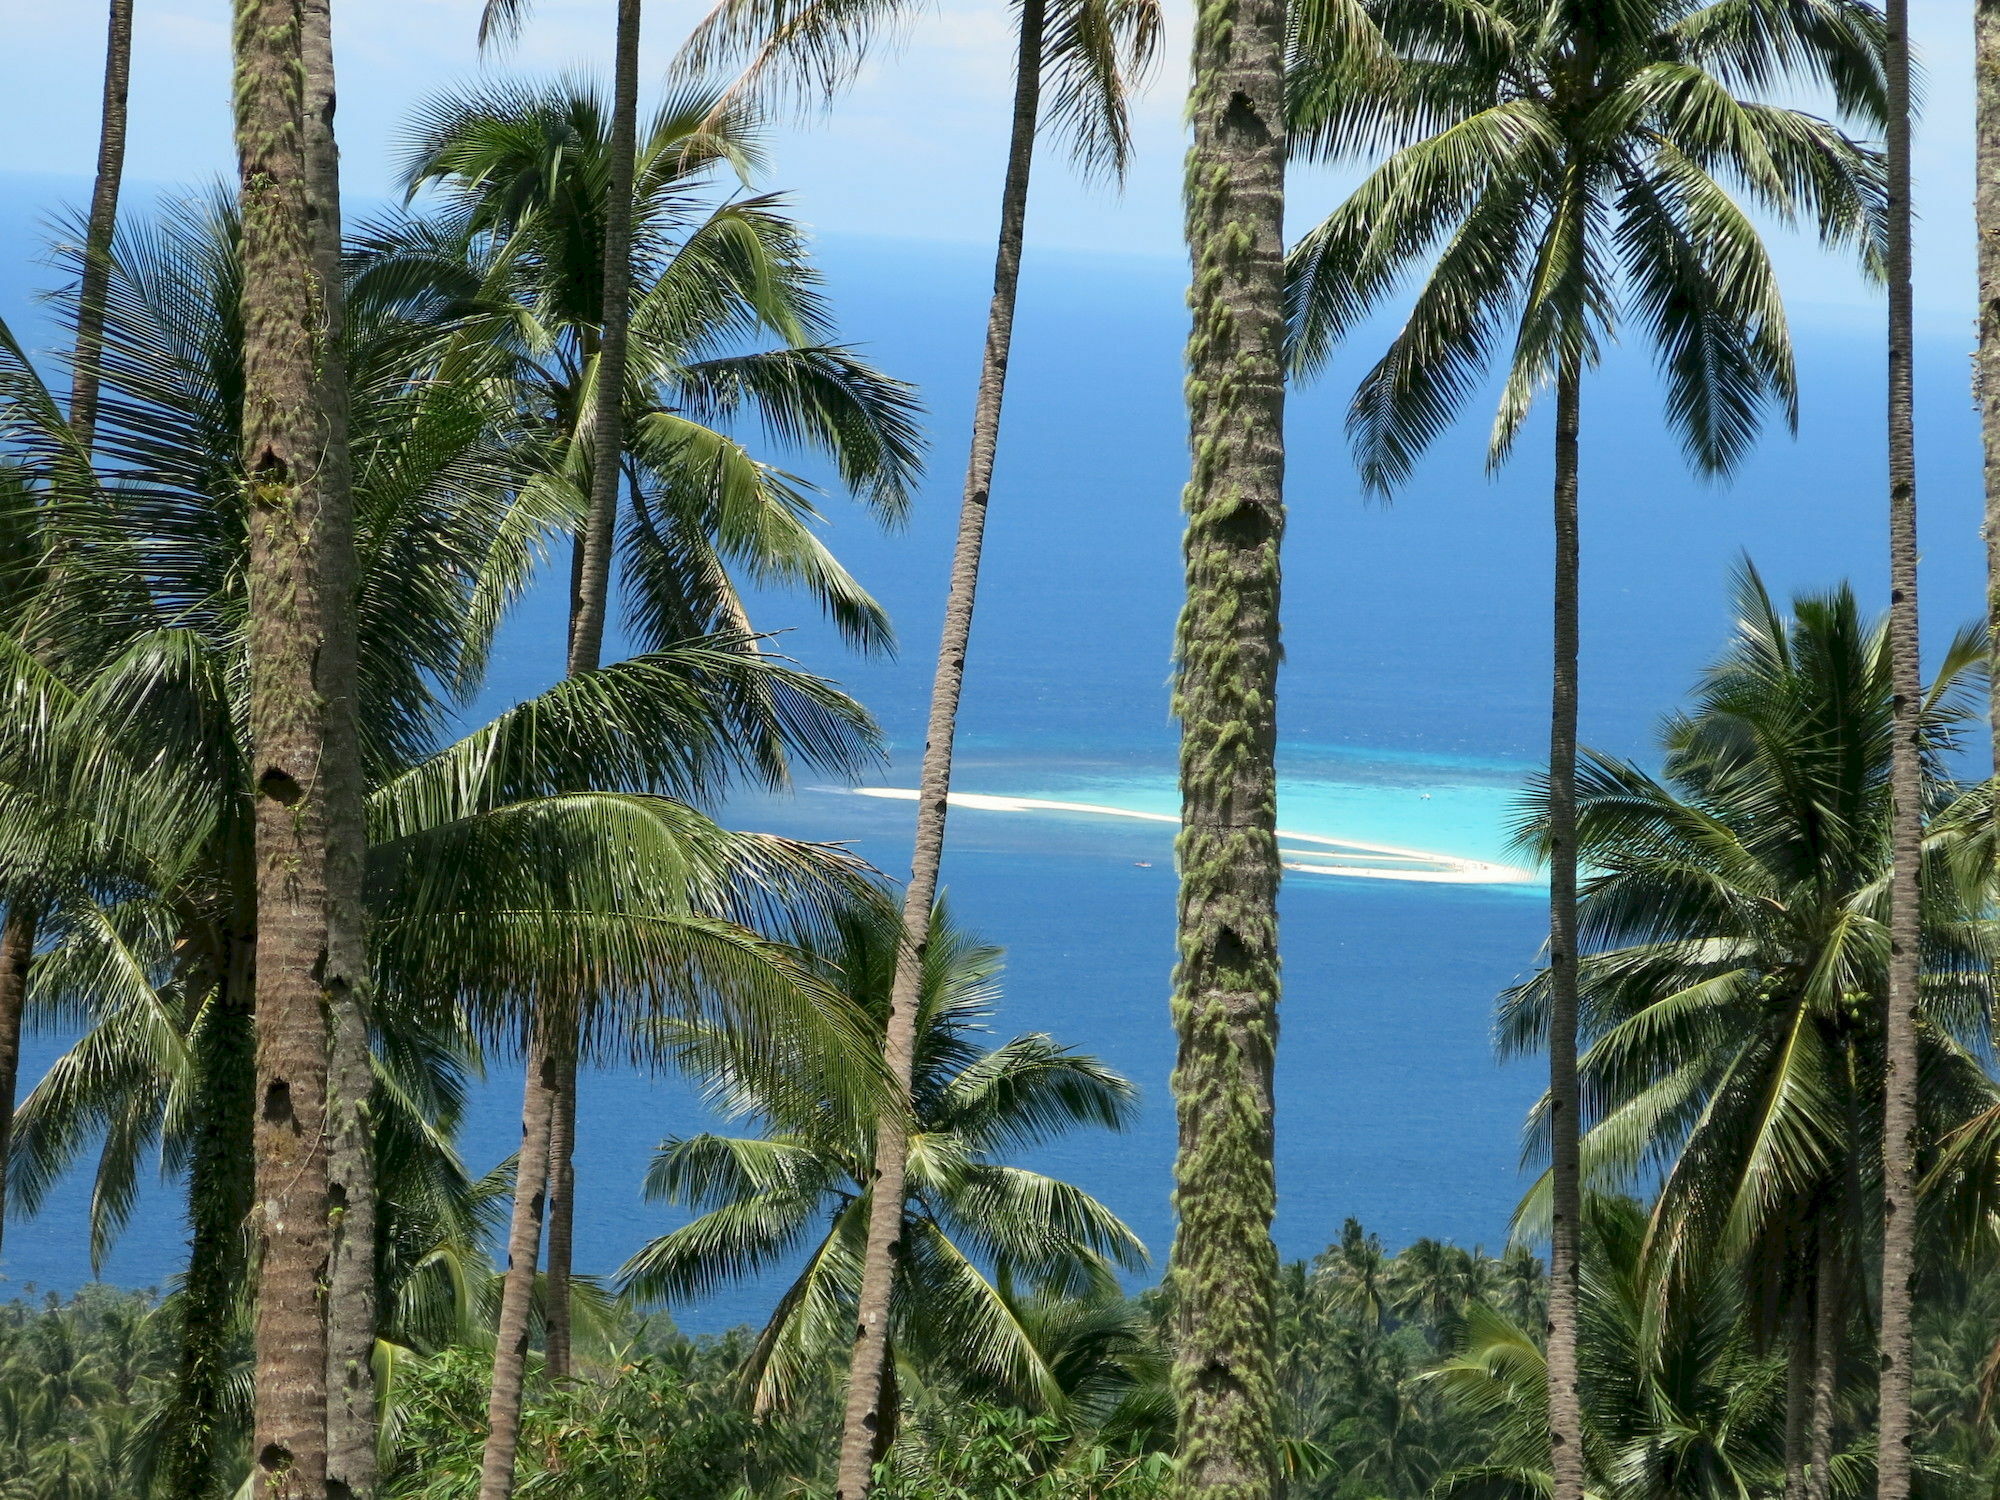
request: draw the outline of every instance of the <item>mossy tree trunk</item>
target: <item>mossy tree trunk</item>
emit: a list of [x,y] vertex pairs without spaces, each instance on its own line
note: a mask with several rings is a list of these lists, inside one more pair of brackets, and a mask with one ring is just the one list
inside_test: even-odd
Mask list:
[[329,1023],[365,986],[365,947],[359,927],[362,824],[354,694],[354,537],[340,426],[323,413],[325,391],[339,379],[330,303],[338,292],[321,271],[319,218],[337,220],[336,185],[315,174],[309,107],[321,95],[299,0],[237,0],[235,14],[235,118],[242,230],[243,460],[248,539],[247,628],[257,924],[254,1261],[256,1266],[254,1493],[272,1500],[321,1500],[328,1495],[328,1350],[325,1293],[331,1272],[332,1233],[328,1154]]
[[921,772],[911,871],[903,905],[902,931],[885,1034],[885,1059],[894,1091],[877,1122],[870,1207],[836,1478],[837,1500],[862,1500],[893,1432],[895,1396],[890,1348],[895,1287],[906,1196],[908,1118],[923,967],[943,855],[958,709],[962,693],[1010,358],[1034,151],[1040,120],[1046,17],[1044,0],[1021,0],[1015,87],[988,322],[940,641],[936,660]]
[[1284,462],[1284,0],[1200,0],[1196,14],[1185,209],[1193,279],[1186,379],[1192,470],[1185,496],[1186,599],[1177,630],[1174,710],[1181,724],[1178,949],[1172,1008],[1179,1041],[1173,1082],[1179,1125],[1175,1200],[1178,1221],[1167,1275],[1173,1303],[1178,1463],[1174,1492],[1185,1500],[1265,1500],[1277,1492],[1277,1389],[1274,1352],[1277,1258],[1269,1229],[1275,1206],[1273,1078],[1279,999],[1275,748]]

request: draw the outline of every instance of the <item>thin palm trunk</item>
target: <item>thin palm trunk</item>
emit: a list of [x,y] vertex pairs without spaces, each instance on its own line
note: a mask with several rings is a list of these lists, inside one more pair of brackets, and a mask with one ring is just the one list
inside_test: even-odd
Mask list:
[[1547,1344],[1549,1422],[1554,1500],[1582,1500],[1585,1481],[1578,1355],[1580,1222],[1581,1218],[1580,1103],[1577,1068],[1578,981],[1577,966],[1577,781],[1579,613],[1579,475],[1580,369],[1568,359],[1558,375],[1555,448],[1553,653],[1549,789],[1550,932],[1549,949],[1550,1034],[1549,1038],[1552,1219]]
[[556,1039],[559,1049],[551,1060],[554,1082],[550,1103],[549,1156],[546,1233],[547,1273],[545,1280],[544,1337],[546,1374],[552,1379],[565,1379],[572,1373],[570,1276],[573,1263],[574,1157],[579,1069],[578,1028],[572,1024]]
[[1831,1232],[1822,1235],[1818,1253],[1813,1296],[1813,1375],[1808,1494],[1811,1500],[1829,1500],[1832,1493],[1831,1463],[1835,1453],[1837,1381],[1840,1349],[1842,1293],[1838,1235]]
[[[571,675],[595,670],[601,661],[619,502],[631,288],[631,226],[638,109],[638,61],[642,0],[619,0],[615,49],[613,107],[606,195],[601,327],[591,427],[591,494],[579,548],[569,639],[568,668]],[[548,1375],[566,1378],[571,1368],[570,1288],[574,1231],[574,1155],[580,1045],[579,1012],[572,1014],[569,1035],[556,1040],[550,1166],[547,1187],[547,1258],[545,1343]]]
[[245,1224],[251,1205],[254,1097],[252,1082],[253,1053],[254,939],[247,932],[228,935],[217,969],[220,979],[200,1033],[195,1062],[200,1100],[188,1168],[189,1257],[176,1305],[177,1355],[156,1485],[161,1500],[212,1500],[220,1481],[221,1455],[227,1436],[219,1422],[233,1376],[238,1310],[245,1272]]
[[[1978,247],[1979,331],[1974,384],[1981,415],[1984,462],[1984,520],[1992,707],[1990,714],[1994,771],[2000,776],[2000,0],[1974,0],[1976,177],[1974,205]],[[1996,799],[1994,817],[2000,826],[2000,799]]]
[[327,372],[340,353],[328,338],[330,286],[320,272],[314,217],[337,213],[332,183],[315,177],[306,113],[318,86],[297,0],[236,0],[235,105],[242,231],[243,443],[248,539],[249,725],[254,761],[257,938],[255,1168],[256,1264],[254,1494],[318,1500],[327,1495],[327,1329],[323,1299],[332,1253],[327,1148],[327,1022],[363,983],[358,890],[346,888],[360,869],[359,767],[355,764],[352,519],[337,426],[321,414]]
[[1812,1322],[1804,1295],[1799,1295],[1787,1319],[1785,1411],[1783,1450],[1783,1500],[1808,1500],[1809,1437],[1812,1403],[1813,1350],[1811,1336]]
[[1045,23],[1045,0],[1022,0],[1013,110],[991,299],[965,479],[931,699],[909,879],[885,1036],[885,1059],[894,1091],[877,1122],[870,1205],[836,1480],[837,1500],[862,1500],[891,1429],[889,1342],[906,1191],[909,1106],[922,975],[944,846],[957,713],[961,697],[1009,362],[1034,149],[1040,115]]
[[1180,1132],[1175,1166],[1177,1223],[1168,1272],[1175,1313],[1173,1386],[1177,1409],[1177,1497],[1265,1500],[1277,1491],[1278,1397],[1274,1345],[1278,1261],[1269,1230],[1275,1206],[1273,1083],[1279,996],[1275,750],[1284,464],[1284,0],[1202,0],[1197,8],[1190,103],[1193,139],[1186,165],[1186,235],[1193,269],[1186,383],[1192,469],[1184,499],[1186,598],[1177,629],[1174,710],[1181,726],[1178,951],[1171,1005],[1179,1042],[1173,1084]]
[[37,930],[36,914],[26,902],[11,904],[0,927],[0,1107],[0,1170],[0,1234],[4,1234],[8,1160],[18,1079],[22,1025]]
[[1916,491],[1914,440],[1908,0],[1888,0],[1886,63],[1888,91],[1885,276],[1888,295],[1888,447],[1890,562],[1890,661],[1893,710],[1889,982],[1884,1035],[1883,1214],[1879,1346],[1878,1500],[1908,1500],[1911,1485],[1913,1313],[1915,1263],[1921,851],[1923,832]]
[[127,134],[133,0],[111,0],[109,5],[98,158],[86,233],[78,302],[75,354],[70,395],[69,422],[83,450],[93,447],[98,404],[105,310],[110,270],[110,258],[122,181]]
[[[366,837],[363,821],[363,783],[355,715],[330,715],[326,739],[329,776],[328,939],[332,970],[349,982],[329,985],[328,1177],[333,1231],[327,1292],[328,1487],[331,1500],[372,1500],[377,1488],[377,1402],[373,1366],[377,1319],[375,1182],[370,1104],[374,1082],[365,990],[369,968],[362,903]],[[320,361],[319,405],[327,430],[325,489],[343,497],[352,491],[347,444],[347,389],[341,349],[343,327],[339,158],[334,131],[336,93],[330,0],[305,0],[300,9],[306,82],[304,122],[325,354]],[[344,527],[321,544],[329,616],[322,673],[330,683],[344,683],[350,705],[357,689],[353,614],[357,572]]]
[[521,1143],[516,1166],[516,1184],[508,1240],[508,1263],[504,1274],[478,1500],[508,1500],[513,1488],[537,1259],[542,1232],[551,1122],[556,1091],[547,1030],[537,1025],[531,1038],[525,1075]]
[[[109,4],[98,158],[86,233],[78,302],[76,338],[69,406],[70,426],[81,449],[88,454],[94,444],[110,260],[126,149],[133,0],[112,0]],[[11,903],[0,926],[0,1242],[4,1242],[8,1153],[17,1098],[19,1050],[29,971],[38,936],[38,915],[32,902]]]
[[607,612],[620,483],[631,288],[632,193],[636,151],[641,0],[618,0],[614,84],[605,206],[603,279],[597,370],[589,430],[591,491],[583,532],[575,611],[570,628],[568,667],[571,673],[594,670],[600,660]]

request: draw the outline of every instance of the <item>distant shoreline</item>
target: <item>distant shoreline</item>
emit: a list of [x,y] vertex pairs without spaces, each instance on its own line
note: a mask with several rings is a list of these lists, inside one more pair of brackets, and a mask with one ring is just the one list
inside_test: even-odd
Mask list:
[[[1316,845],[1376,863],[1341,863],[1336,856],[1317,856],[1313,850],[1280,850],[1284,867],[1297,872],[1345,877],[1459,885],[1523,884],[1535,880],[1533,872],[1516,866],[1419,849],[1280,829],[1277,837],[1284,842]],[[1141,811],[1110,805],[969,792],[953,792],[948,797],[949,805],[974,810],[1005,812],[1046,812],[1127,818],[1178,826],[1180,819],[1170,814]],[[914,788],[859,787],[846,789],[855,795],[914,802],[919,794]]]

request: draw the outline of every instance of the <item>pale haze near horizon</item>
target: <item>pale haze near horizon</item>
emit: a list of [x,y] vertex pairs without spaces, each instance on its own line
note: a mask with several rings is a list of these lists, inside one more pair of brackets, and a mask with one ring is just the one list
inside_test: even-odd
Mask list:
[[[993,0],[949,0],[920,8],[895,42],[880,48],[834,110],[773,128],[770,179],[758,186],[787,192],[803,219],[826,232],[977,244],[991,237],[1004,144],[1012,57],[1012,9]],[[378,199],[393,192],[395,145],[411,107],[444,87],[489,75],[547,77],[568,68],[606,73],[613,0],[538,0],[516,46],[482,60],[475,42],[479,0],[335,0],[341,93],[339,125],[350,195]],[[227,0],[137,0],[128,174],[138,183],[195,183],[230,171]],[[1077,183],[1052,143],[1042,156],[1029,238],[1040,249],[1178,257],[1182,87],[1192,6],[1171,3],[1159,64],[1135,108],[1136,162],[1123,192]],[[94,0],[3,0],[10,44],[0,116],[12,171],[51,175],[50,197],[71,199],[95,160],[105,7]],[[1929,76],[1917,140],[1918,300],[1928,324],[1972,330],[1970,6],[1914,0],[1912,32]],[[1787,236],[1776,247],[1788,297],[1797,309],[1864,313],[1876,300],[1850,268]],[[700,8],[651,0],[646,13],[645,75],[656,87]],[[1293,215],[1302,223],[1325,211],[1342,183],[1332,172],[1304,168],[1294,176]]]

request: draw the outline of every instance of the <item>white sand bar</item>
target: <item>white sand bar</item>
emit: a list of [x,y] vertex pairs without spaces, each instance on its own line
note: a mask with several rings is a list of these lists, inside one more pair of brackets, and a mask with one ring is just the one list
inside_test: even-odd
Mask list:
[[[1282,842],[1317,846],[1310,849],[1280,848],[1284,868],[1304,873],[1346,877],[1458,884],[1512,884],[1533,881],[1534,873],[1521,867],[1422,850],[1280,829],[1277,835]],[[947,800],[952,807],[995,812],[1046,812],[1070,815],[1104,816],[1178,825],[1179,819],[1172,815],[1098,804],[954,791]],[[919,792],[911,788],[865,787],[850,789],[857,795],[914,802]]]

